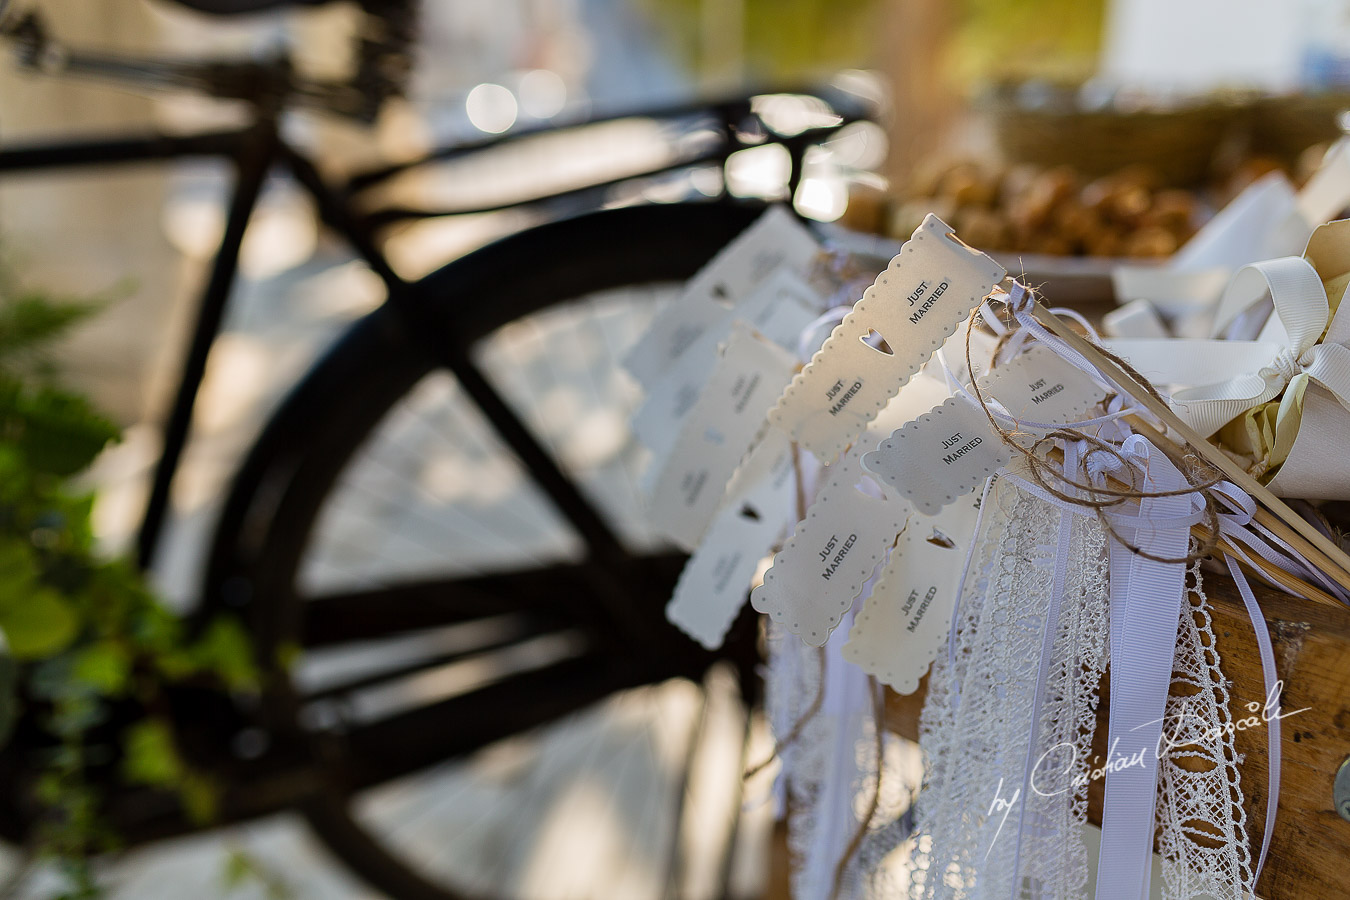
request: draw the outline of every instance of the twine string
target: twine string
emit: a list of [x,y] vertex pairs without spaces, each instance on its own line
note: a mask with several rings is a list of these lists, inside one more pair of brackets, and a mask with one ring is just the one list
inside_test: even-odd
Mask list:
[[[1225,476],[1191,450],[1178,460],[1187,485],[1177,489],[1160,491],[1140,489],[1132,460],[1113,444],[1089,432],[1068,428],[1053,428],[1029,444],[1017,438],[1026,432],[1003,427],[974,375],[970,334],[982,319],[980,310],[973,311],[965,339],[966,368],[971,374],[970,393],[1001,442],[1024,461],[1027,475],[1045,492],[1059,500],[1093,510],[1109,535],[1135,554],[1155,562],[1188,564],[1212,555],[1218,543],[1219,510],[1210,489],[1224,481]],[[1124,539],[1104,513],[1111,508],[1134,500],[1194,494],[1202,497],[1206,536],[1194,543],[1185,558],[1168,558],[1146,551]],[[1077,468],[1072,474],[1048,460],[1045,450],[1071,442],[1086,445]],[[1114,488],[1093,479],[1077,480],[1078,468],[1091,472],[1094,462],[1100,472],[1108,468],[1130,477],[1130,487]],[[1129,363],[1107,349],[1098,347],[1101,352],[1118,365],[1160,402],[1167,402],[1161,393]],[[1034,291],[1014,281],[1015,290],[1004,305],[1013,313],[1033,307]],[[1015,331],[1010,329],[1001,335],[997,347],[1002,347]],[[991,366],[998,360],[996,351]],[[1104,466],[1100,457],[1107,456]]]

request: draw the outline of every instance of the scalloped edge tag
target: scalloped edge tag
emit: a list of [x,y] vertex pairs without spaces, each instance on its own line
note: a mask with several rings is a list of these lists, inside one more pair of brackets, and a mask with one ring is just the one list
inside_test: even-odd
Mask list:
[[743,320],[769,340],[795,355],[797,339],[802,329],[816,317],[821,300],[800,274],[784,268],[775,271],[730,310],[720,307],[722,317],[694,340],[671,366],[647,387],[646,397],[631,418],[631,426],[639,441],[653,451],[656,465],[663,465],[679,431],[680,422],[689,414],[717,361],[720,344],[727,340],[735,323]]
[[862,440],[854,451],[822,472],[822,484],[804,519],[797,524],[793,535],[777,554],[762,583],[750,594],[753,608],[770,616],[811,646],[822,646],[860,594],[912,510],[892,493],[880,498],[864,493],[860,484],[865,475],[860,464],[861,452],[876,441],[869,431],[870,441]]
[[1094,406],[1106,397],[1107,393],[1096,381],[1046,347],[1037,345],[1030,348],[1005,365],[996,369],[981,382],[982,389],[996,397],[1013,417],[1029,421],[1053,424],[1063,424],[1081,419]]
[[862,467],[910,501],[920,513],[931,516],[972,490],[1010,461],[1012,454],[994,431],[982,409],[961,397],[953,396],[896,430],[875,449],[862,457]]
[[700,545],[684,567],[665,611],[667,619],[709,650],[720,648],[727,632],[745,602],[757,567],[786,529],[796,499],[790,445],[785,436],[771,431],[752,453],[738,473],[726,499]]
[[658,311],[647,330],[624,357],[622,364],[644,388],[648,388],[708,329],[724,319],[729,305],[734,305],[777,268],[786,267],[804,275],[821,249],[812,233],[781,204],[771,207],[721,250],[689,282],[682,293]]
[[[981,494],[977,492],[948,507],[934,518],[912,519],[897,543],[861,610],[857,614],[847,642],[841,649],[842,656],[899,693],[913,693],[947,637],[958,588],[978,516]],[[950,547],[931,540],[936,530],[952,542]]]
[[[768,419],[824,462],[833,460],[851,443],[1006,275],[1006,270],[988,256],[961,243],[947,224],[930,213],[894,258],[784,392]],[[866,341],[874,332],[883,338],[891,351],[880,350]]]
[[793,371],[795,360],[788,352],[758,336],[743,322],[735,322],[721,357],[693,409],[687,416],[652,490],[649,518],[658,529],[688,551],[698,545],[717,510],[733,474],[765,430],[765,413]]

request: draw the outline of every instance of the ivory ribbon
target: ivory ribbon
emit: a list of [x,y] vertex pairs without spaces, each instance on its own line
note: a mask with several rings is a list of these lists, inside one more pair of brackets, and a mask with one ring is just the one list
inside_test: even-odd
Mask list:
[[1304,256],[1265,261],[1244,267],[1234,278],[1217,305],[1212,339],[1115,339],[1105,343],[1157,384],[1169,386],[1176,413],[1207,437],[1218,432],[1225,447],[1253,458],[1257,476],[1277,468],[1268,485],[1276,495],[1350,499],[1350,464],[1334,449],[1350,440],[1350,313],[1343,313],[1341,301],[1350,280],[1350,219],[1318,227],[1310,239]]
[[1116,339],[1106,344],[1154,382],[1184,386],[1172,392],[1172,404],[1181,418],[1207,437],[1238,416],[1285,393],[1300,393],[1310,380],[1327,389],[1344,406],[1350,409],[1350,349],[1340,343],[1319,341],[1332,323],[1323,283],[1312,264],[1299,256],[1250,264],[1239,271],[1221,298],[1216,325],[1222,328],[1269,296],[1273,302],[1275,316],[1263,332],[1267,339],[1253,341],[1174,339]]

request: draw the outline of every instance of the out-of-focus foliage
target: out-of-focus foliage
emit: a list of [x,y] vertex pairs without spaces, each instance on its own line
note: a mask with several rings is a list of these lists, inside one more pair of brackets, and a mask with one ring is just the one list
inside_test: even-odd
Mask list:
[[[743,0],[744,11],[742,50],[749,79],[789,81],[823,71],[873,64],[880,49],[877,31],[886,0]],[[700,44],[706,7],[724,0],[633,0],[661,25],[661,32],[675,54],[696,71],[708,62],[702,58]]]
[[1105,13],[1104,0],[961,0],[962,13],[954,37],[950,57],[955,80],[969,86],[992,81],[1018,81],[1033,78],[1070,83],[1080,82],[1096,72],[1101,45]]
[[38,292],[19,289],[7,274],[0,274],[0,639],[0,746],[14,738],[16,721],[49,734],[53,744],[42,760],[37,794],[46,811],[38,836],[40,848],[67,875],[65,897],[91,897],[99,892],[88,861],[91,854],[117,845],[117,837],[102,820],[102,786],[89,777],[91,769],[113,763],[122,781],[175,791],[190,818],[209,821],[216,806],[217,785],[180,755],[163,693],[171,684],[192,679],[233,691],[256,691],[257,675],[249,639],[236,622],[221,618],[195,637],[147,588],[139,572],[125,561],[104,559],[95,553],[90,518],[93,497],[72,487],[70,477],[86,469],[105,446],[118,438],[118,429],[83,398],[54,384],[48,349],[71,326],[99,307],[93,303],[55,303]]
[[[964,85],[1035,78],[1078,83],[1096,71],[1105,14],[1105,0],[933,0],[950,15],[953,34],[946,71],[933,75]],[[749,79],[789,80],[830,69],[861,66],[885,66],[887,26],[897,20],[892,8],[912,0],[732,0],[743,3],[741,50]],[[705,60],[704,31],[709,20],[734,23],[737,16],[726,14],[726,0],[632,0],[652,17],[675,54],[697,72],[718,61]]]

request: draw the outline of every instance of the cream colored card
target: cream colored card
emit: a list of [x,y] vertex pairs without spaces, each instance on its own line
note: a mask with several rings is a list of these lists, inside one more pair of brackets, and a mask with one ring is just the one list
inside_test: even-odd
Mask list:
[[717,361],[720,345],[726,341],[735,322],[744,321],[768,339],[794,353],[800,333],[816,316],[820,299],[799,274],[783,267],[770,275],[733,308],[720,307],[721,318],[707,327],[665,372],[658,376],[648,387],[645,399],[632,418],[631,424],[637,438],[654,453],[657,465],[662,465],[679,432],[683,420],[693,406]]
[[829,462],[851,443],[1004,277],[1007,272],[987,256],[959,242],[946,224],[931,213],[804,368],[793,380],[770,415],[770,421],[819,458]]
[[981,382],[982,390],[997,399],[1013,417],[1023,421],[1051,424],[1065,424],[1087,418],[1090,410],[1106,397],[1106,391],[1095,380],[1044,346],[1033,345],[1027,351],[995,370]]
[[933,518],[913,517],[899,539],[863,607],[855,617],[848,641],[841,649],[843,657],[901,694],[912,693],[947,638],[952,612],[978,514],[981,491],[965,496]]
[[893,432],[877,449],[865,454],[862,459],[863,466],[879,480],[909,500],[919,512],[931,516],[972,490],[1009,461],[1011,453],[995,432],[984,411],[972,402],[960,397],[949,397],[945,402]]
[[727,307],[709,296],[695,293],[687,289],[658,311],[651,324],[623,360],[623,365],[645,389],[649,390],[668,369],[692,347],[705,332],[726,318]]
[[821,313],[824,300],[802,273],[791,267],[780,267],[769,275],[732,309],[732,317],[747,322],[765,337],[795,354],[803,331]]
[[685,565],[666,610],[667,619],[711,650],[720,647],[728,630],[745,601],[758,566],[787,528],[796,501],[794,471],[789,443],[785,436],[770,430],[743,465],[698,549]]
[[795,359],[781,348],[757,336],[744,324],[736,323],[722,355],[692,411],[687,418],[666,463],[656,481],[651,500],[651,518],[655,526],[687,550],[697,546],[723,498],[723,494],[735,470],[765,428],[765,413],[793,371]]
[[648,387],[693,344],[703,332],[725,318],[727,311],[777,268],[785,267],[802,274],[806,273],[820,249],[819,244],[803,224],[783,206],[773,206],[717,254],[687,285],[684,292],[658,312],[649,328],[625,357],[624,365],[644,388]]
[[876,441],[877,435],[869,431],[857,448],[823,470],[817,496],[764,577],[764,582],[751,593],[751,604],[812,646],[822,646],[861,592],[902,527],[912,508],[891,489],[879,488],[880,498],[864,492],[860,453]]

